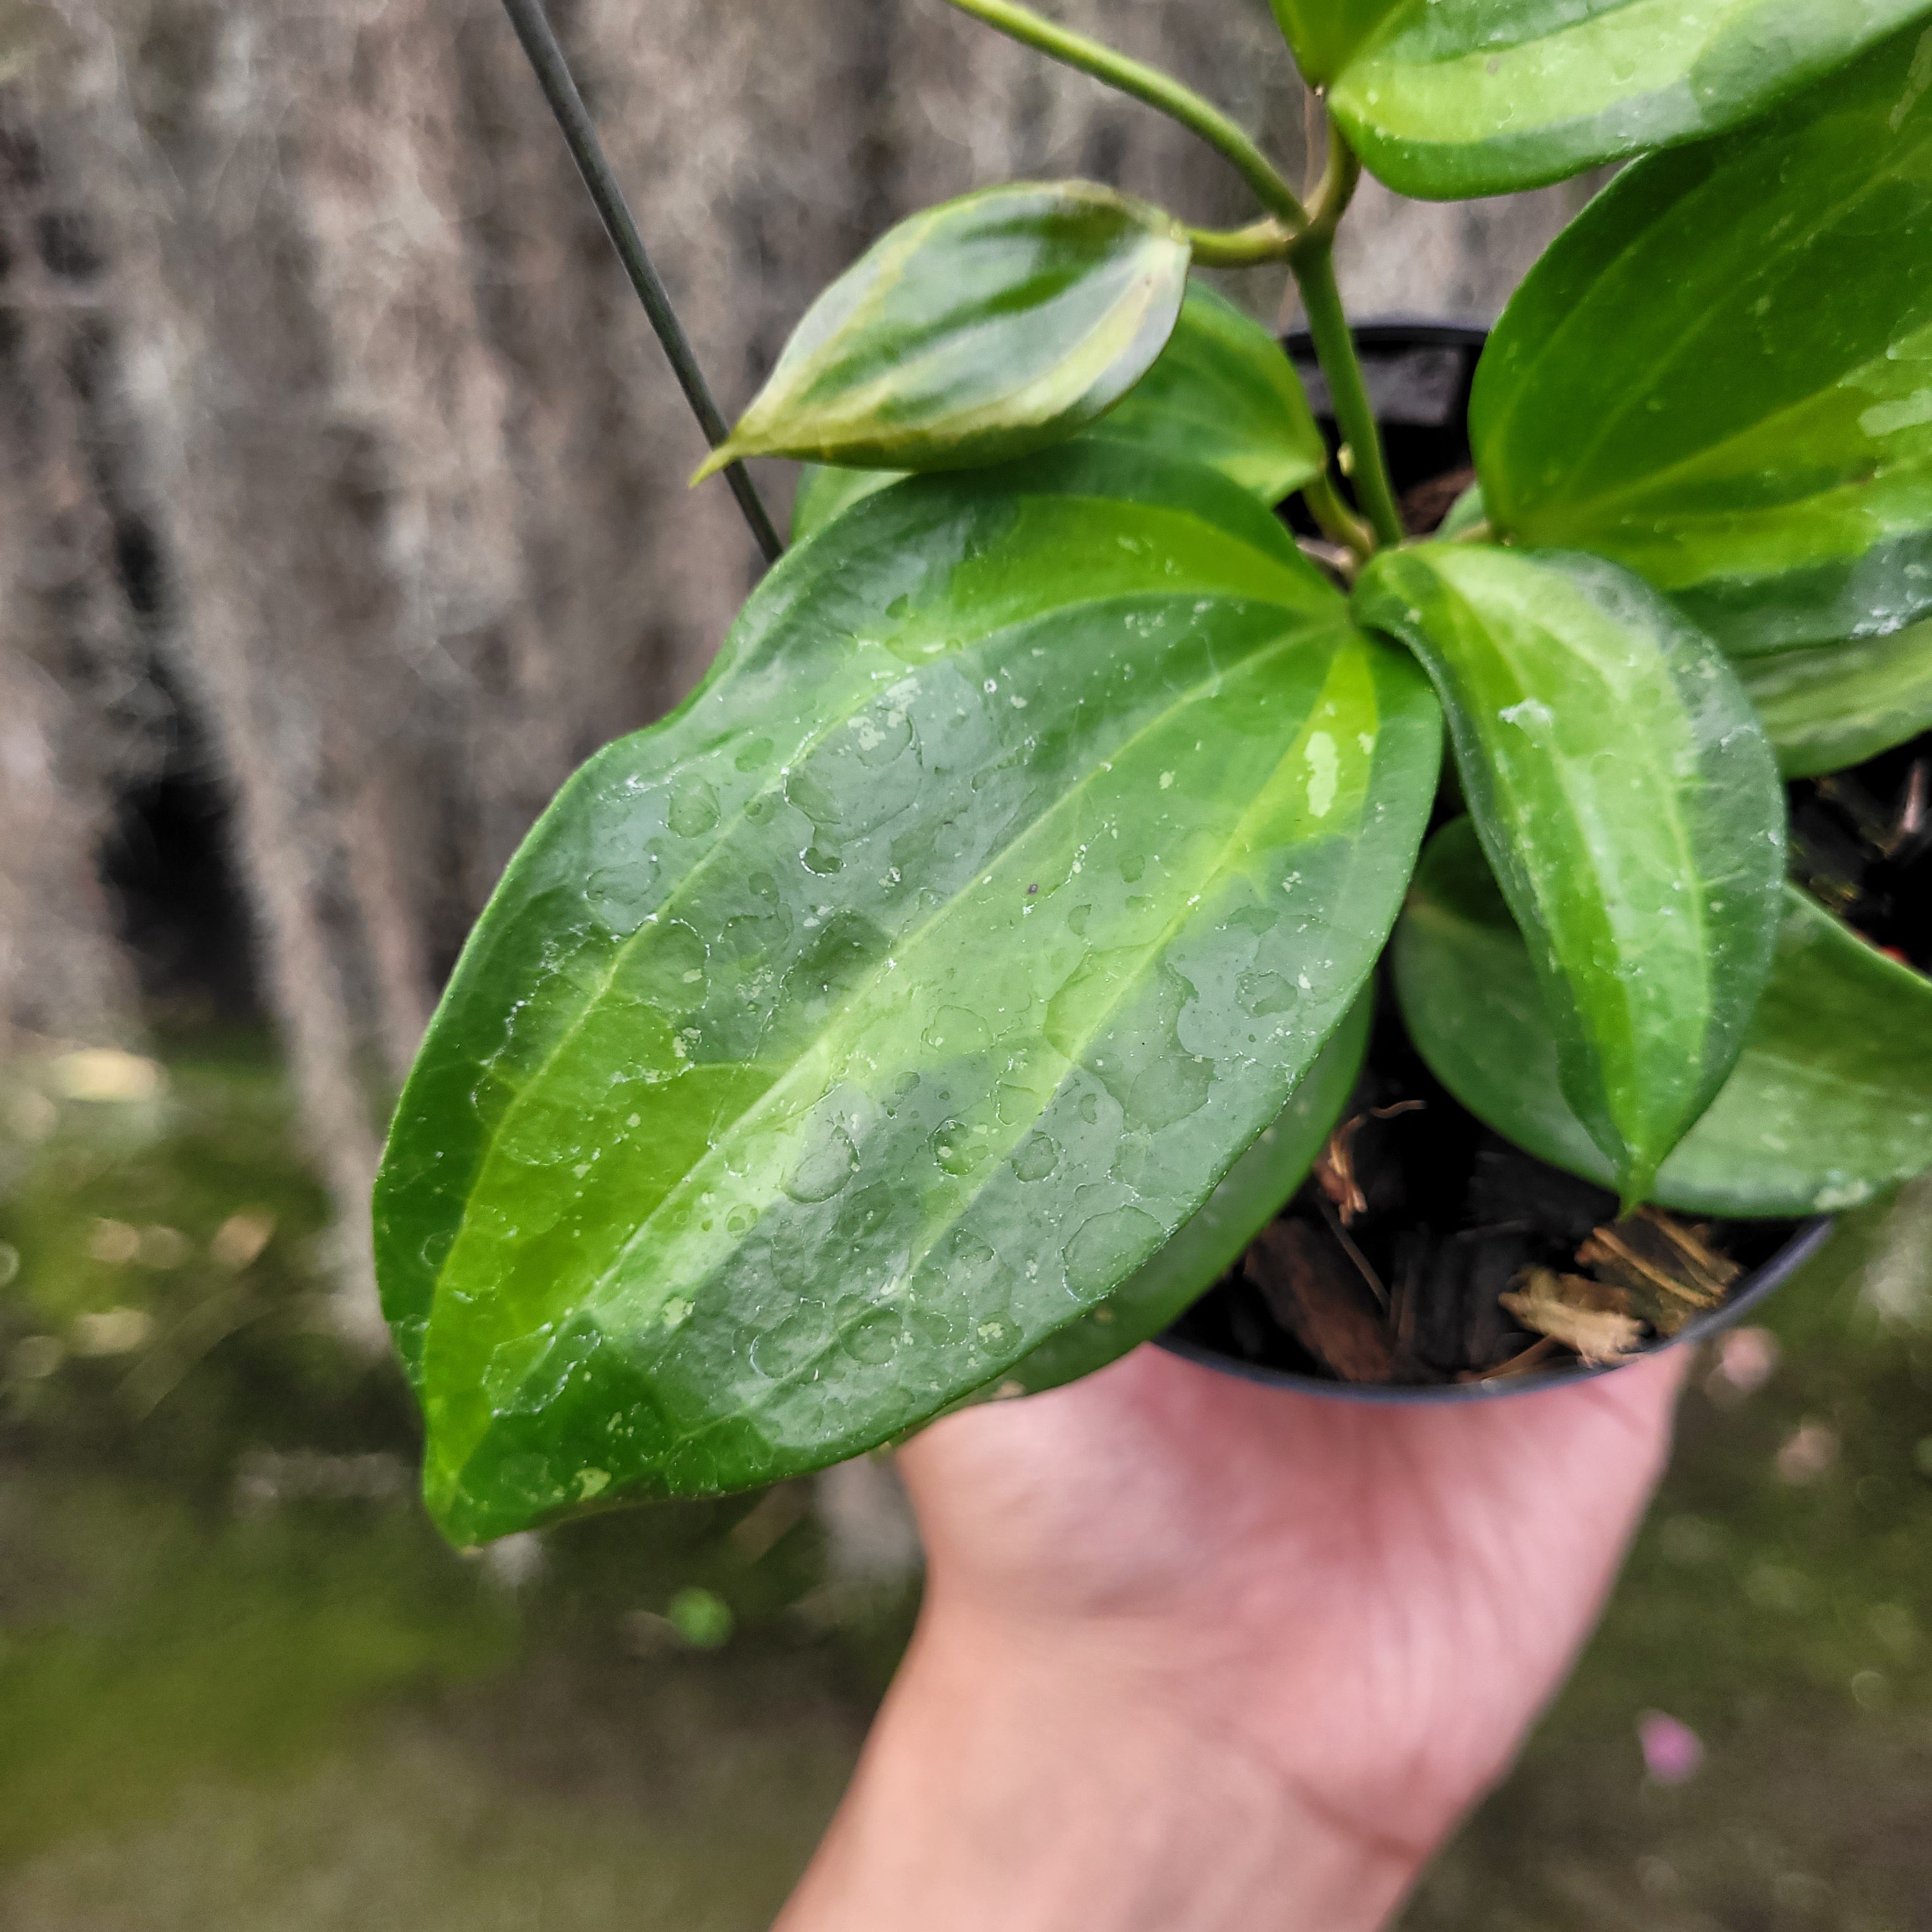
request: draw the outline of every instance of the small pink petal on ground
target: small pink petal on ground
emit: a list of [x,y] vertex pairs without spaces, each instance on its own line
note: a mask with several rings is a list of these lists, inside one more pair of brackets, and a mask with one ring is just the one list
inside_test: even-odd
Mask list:
[[1717,1360],[1706,1384],[1709,1393],[1718,1400],[1739,1400],[1757,1392],[1768,1381],[1778,1366],[1781,1351],[1776,1336],[1762,1327],[1748,1327],[1727,1331],[1717,1343]]
[[1775,1465],[1778,1475],[1786,1483],[1798,1485],[1810,1484],[1824,1474],[1838,1461],[1841,1446],[1838,1434],[1826,1424],[1808,1419],[1787,1438],[1776,1454]]
[[1652,1780],[1661,1784],[1673,1786],[1684,1784],[1696,1775],[1704,1761],[1705,1747],[1699,1736],[1680,1720],[1665,1713],[1654,1711],[1641,1713],[1637,1724],[1639,1741],[1647,1772]]

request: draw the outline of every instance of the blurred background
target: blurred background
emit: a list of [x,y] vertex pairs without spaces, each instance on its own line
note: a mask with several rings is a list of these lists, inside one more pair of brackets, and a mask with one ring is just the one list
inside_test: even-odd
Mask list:
[[[757,567],[723,485],[684,490],[701,446],[604,244],[494,0],[0,0],[0,1925],[22,1932],[753,1929],[766,1924],[833,1805],[916,1604],[918,1552],[888,1466],[870,1461],[752,1498],[622,1515],[458,1555],[440,1544],[416,1506],[414,1418],[384,1348],[369,1277],[365,1201],[386,1109],[465,931],[522,831],[578,760],[676,702],[702,670]],[[1932,1918],[1932,1191],[1847,1222],[1818,1264],[1699,1368],[1677,1466],[1602,1632],[1516,1775],[1444,1858],[1406,1922],[1416,1929],[1920,1932]],[[920,0],[554,0],[586,94],[727,412],[748,399],[816,288],[901,214],[993,179],[1076,172],[1158,196],[1202,224],[1246,218],[1233,177],[1176,129]],[[1580,200],[1576,187],[1508,201],[1427,208],[1368,189],[1346,232],[1342,278],[1356,314],[1486,321]],[[1060,14],[1178,70],[1292,155],[1303,104],[1262,0],[1069,0]],[[1270,315],[1282,289],[1255,277],[1234,292]]]

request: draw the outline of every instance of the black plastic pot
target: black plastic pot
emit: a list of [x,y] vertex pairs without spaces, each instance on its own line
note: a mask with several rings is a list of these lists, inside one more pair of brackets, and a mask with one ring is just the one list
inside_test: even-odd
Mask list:
[[[1381,426],[1392,481],[1398,495],[1468,465],[1470,459],[1466,417],[1475,368],[1487,337],[1485,329],[1466,325],[1416,321],[1394,321],[1361,325],[1353,332],[1369,392]],[[1307,335],[1296,332],[1283,338],[1283,347],[1294,364],[1332,448],[1336,440],[1334,421],[1328,410],[1328,386]]]
[[[1171,1330],[1156,1338],[1160,1346],[1187,1359],[1250,1381],[1349,1401],[1393,1405],[1480,1402],[1565,1386],[1611,1373],[1629,1364],[1588,1367],[1580,1361],[1561,1367],[1491,1379],[1420,1386],[1352,1383],[1259,1364],[1232,1356]],[[1670,1348],[1700,1341],[1732,1326],[1786,1282],[1819,1251],[1832,1231],[1831,1216],[1810,1220],[1766,1262],[1743,1277],[1721,1306],[1688,1322],[1676,1336],[1652,1346],[1631,1360],[1645,1360]]]
[[[1475,367],[1486,338],[1481,328],[1452,323],[1392,321],[1360,326],[1354,332],[1369,391],[1383,430],[1392,481],[1399,496],[1468,466],[1467,412]],[[1616,1366],[1588,1367],[1580,1362],[1492,1379],[1416,1386],[1352,1383],[1256,1363],[1208,1344],[1188,1334],[1186,1318],[1157,1339],[1162,1346],[1184,1358],[1244,1379],[1349,1401],[1384,1404],[1485,1402],[1574,1384],[1615,1372]],[[1670,1348],[1700,1341],[1738,1322],[1814,1257],[1828,1237],[1832,1220],[1826,1216],[1803,1222],[1786,1242],[1739,1280],[1724,1302],[1633,1359],[1646,1360]],[[1305,334],[1283,338],[1332,447],[1336,440],[1334,424],[1326,409],[1327,387]]]

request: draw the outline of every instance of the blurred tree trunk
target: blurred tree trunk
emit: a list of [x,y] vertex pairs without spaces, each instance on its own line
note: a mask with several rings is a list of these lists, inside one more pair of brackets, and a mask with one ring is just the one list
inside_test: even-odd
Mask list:
[[[516,841],[568,770],[598,744],[662,712],[695,681],[756,574],[757,559],[722,484],[685,491],[700,440],[610,256],[494,0],[0,0],[0,1016],[38,1030],[90,1036],[130,1026],[130,988],[99,866],[116,798],[166,747],[171,701],[213,758],[231,806],[232,851],[252,904],[261,976],[344,1227],[348,1280],[367,1281],[365,1198],[383,1097],[405,1066],[461,937]],[[1088,174],[1162,198],[1202,223],[1244,218],[1238,182],[1180,130],[924,0],[554,0],[554,11],[652,246],[727,410],[748,399],[812,292],[892,219],[924,202],[1012,175]],[[1344,258],[1345,280],[1366,310],[1490,316],[1570,205],[1561,194],[1468,208],[1422,209],[1372,190]],[[1291,155],[1300,152],[1301,100],[1262,0],[1066,0],[1065,16],[1181,71]]]

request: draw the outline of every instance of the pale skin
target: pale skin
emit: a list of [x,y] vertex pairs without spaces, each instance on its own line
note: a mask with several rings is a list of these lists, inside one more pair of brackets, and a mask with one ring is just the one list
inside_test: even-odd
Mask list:
[[1591,1628],[1666,1458],[1682,1352],[1571,1389],[1467,1406],[1383,1408],[1295,1395],[1226,1377],[1150,1347],[1067,1389],[961,1413],[929,1428],[901,1454],[929,1557],[926,1595],[915,1636],[830,1833],[777,1925],[787,1932],[1364,1932],[1387,1923],[1433,1851],[1507,1768]]

